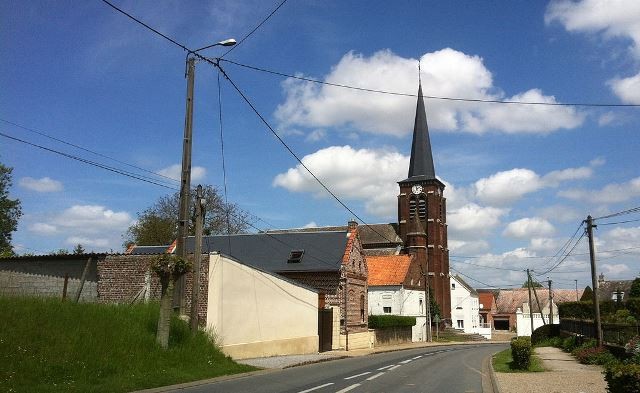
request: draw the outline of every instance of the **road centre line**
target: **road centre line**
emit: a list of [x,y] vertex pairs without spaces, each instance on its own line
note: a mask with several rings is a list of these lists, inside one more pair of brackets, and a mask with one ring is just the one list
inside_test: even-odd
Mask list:
[[364,372],[362,373],[348,377],[343,378],[346,380],[347,380],[359,377],[365,375],[372,373],[370,372]]
[[390,365],[389,365],[376,369],[379,371],[384,370],[393,366],[395,365],[392,364]]
[[384,372],[380,372],[380,373],[375,374],[366,379],[368,381],[372,380],[384,374]]
[[321,385],[302,391],[298,393],[306,393],[323,388],[335,384],[333,383],[327,383],[322,385]]
[[422,357],[422,355],[417,355],[419,356],[415,356],[415,357],[411,359],[414,360],[418,359]]
[[414,359],[409,359],[399,362],[401,364],[406,364],[412,361]]
[[344,393],[356,388],[361,385],[359,384],[353,384],[335,393]]
[[402,365],[396,365],[394,366],[393,366],[386,371],[390,371],[400,367]]

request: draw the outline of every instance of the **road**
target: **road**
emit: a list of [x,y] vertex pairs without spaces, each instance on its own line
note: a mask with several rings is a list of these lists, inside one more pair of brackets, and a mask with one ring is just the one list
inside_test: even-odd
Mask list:
[[192,393],[217,392],[233,393],[248,392],[335,393],[354,392],[436,392],[440,393],[453,392],[482,392],[483,374],[482,364],[485,357],[506,348],[507,344],[480,344],[431,347],[378,354],[337,360],[297,367],[225,381],[192,387],[179,391]]

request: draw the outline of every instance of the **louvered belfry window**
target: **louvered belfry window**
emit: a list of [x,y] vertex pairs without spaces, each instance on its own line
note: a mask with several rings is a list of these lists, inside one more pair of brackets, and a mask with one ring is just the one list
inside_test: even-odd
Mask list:
[[426,199],[422,196],[421,196],[418,202],[418,214],[419,218],[423,220],[426,219],[427,213],[427,206]]
[[412,218],[415,216],[416,212],[416,200],[414,196],[412,196],[409,201],[409,217]]

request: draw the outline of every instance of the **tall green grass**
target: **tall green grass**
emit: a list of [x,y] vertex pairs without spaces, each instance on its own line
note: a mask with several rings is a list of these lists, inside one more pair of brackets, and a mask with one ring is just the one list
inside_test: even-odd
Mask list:
[[253,370],[250,366],[237,364],[220,352],[208,336],[201,332],[195,335],[191,335],[186,323],[176,318],[172,319],[169,349],[164,351],[154,342],[159,310],[158,304],[112,305],[62,302],[56,299],[0,297],[0,392],[121,392],[172,384]]

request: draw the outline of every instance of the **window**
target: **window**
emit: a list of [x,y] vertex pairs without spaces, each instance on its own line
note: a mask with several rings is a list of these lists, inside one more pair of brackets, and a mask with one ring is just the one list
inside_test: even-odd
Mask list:
[[624,298],[624,291],[615,291],[612,293],[612,297],[611,300],[618,301],[618,300],[622,301]]
[[409,202],[409,217],[412,218],[415,216],[416,212],[416,200],[414,196],[412,196]]
[[304,250],[292,250],[289,255],[289,257],[287,263],[300,263],[304,254]]
[[457,328],[460,329],[464,329],[464,320],[457,320]]
[[418,215],[420,219],[426,219],[427,213],[427,205],[424,196],[421,196],[418,202]]
[[386,314],[390,314],[391,312],[391,308],[390,306],[388,307],[383,307],[383,312]]
[[419,309],[420,314],[424,314],[423,305],[423,300],[421,297],[419,300]]
[[454,290],[455,290],[455,283],[451,283],[451,289]]

